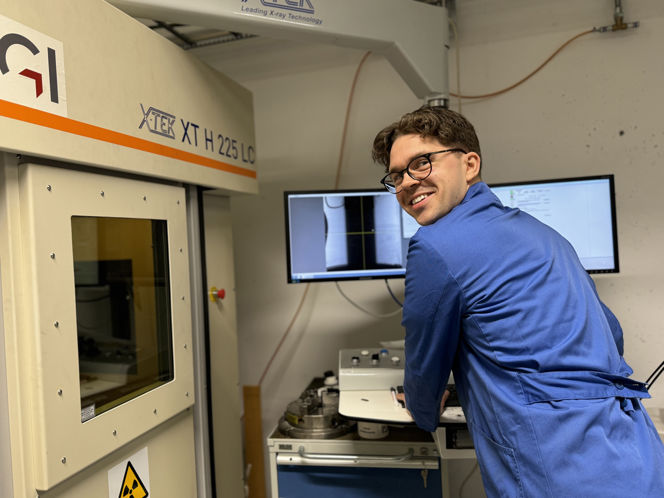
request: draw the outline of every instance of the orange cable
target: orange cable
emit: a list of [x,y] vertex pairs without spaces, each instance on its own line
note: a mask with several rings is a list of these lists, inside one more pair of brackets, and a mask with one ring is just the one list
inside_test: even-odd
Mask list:
[[569,39],[564,43],[537,68],[521,80],[501,90],[481,95],[461,95],[450,92],[451,96],[459,98],[472,99],[477,99],[493,97],[509,91],[520,85],[529,79],[539,71],[547,64],[561,51],[568,45],[575,40],[596,30],[594,28],[578,34]]
[[[366,52],[357,67],[352,83],[347,105],[346,112],[342,134],[342,141],[340,147],[339,159],[335,181],[335,185],[334,189],[337,190],[339,182],[345,145],[348,124],[351,107],[356,85],[359,74],[361,69],[371,52]],[[257,385],[261,385],[272,363],[292,328],[301,310],[306,298],[311,283],[307,283],[303,294],[297,309],[292,318],[291,321],[281,339],[267,364]]]
[[310,283],[307,283],[303,294],[297,309],[292,319],[275,350],[260,378],[258,385],[261,386],[265,376],[267,373],[272,363],[281,347],[295,322],[305,301],[310,285]]
[[361,70],[364,64],[371,53],[371,51],[367,51],[360,61],[356,70],[352,83],[347,104],[346,112],[342,134],[342,138],[335,181],[334,190],[338,190],[345,146],[349,117],[353,98],[358,77]]

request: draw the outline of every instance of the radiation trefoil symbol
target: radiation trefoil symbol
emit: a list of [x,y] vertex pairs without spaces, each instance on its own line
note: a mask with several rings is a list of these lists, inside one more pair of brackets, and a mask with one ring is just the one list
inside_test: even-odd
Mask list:
[[123,481],[118,498],[148,498],[149,493],[145,486],[138,475],[130,461],[128,461],[124,476]]

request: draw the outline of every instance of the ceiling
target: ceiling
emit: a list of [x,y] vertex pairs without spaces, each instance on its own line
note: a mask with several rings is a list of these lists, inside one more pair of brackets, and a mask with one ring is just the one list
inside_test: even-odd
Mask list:
[[[193,49],[242,40],[255,37],[255,35],[220,29],[214,29],[187,25],[159,20],[138,18],[138,20],[157,33],[161,35],[182,48],[186,50]],[[455,0],[413,0],[420,2],[435,5],[445,5],[452,14],[454,8]]]
[[144,19],[140,18],[138,20],[154,31],[180,47],[186,50],[236,41],[256,36],[239,32],[192,26],[184,24],[166,22],[159,20]]
[[[150,19],[138,19],[159,34],[185,50],[191,50],[207,63],[240,82],[274,75],[275,71],[292,72],[320,66],[354,62],[364,51],[313,43],[271,39],[224,29],[215,29]],[[458,34],[458,41],[451,35],[450,44],[464,46],[496,42],[503,40],[539,35],[550,32],[581,31],[591,27],[612,24],[615,0],[555,0],[415,0],[433,4],[444,4],[448,9],[450,19],[455,22]],[[625,21],[639,20],[635,16],[659,15],[647,9],[657,9],[658,2],[647,2],[645,6],[633,0],[624,0]]]

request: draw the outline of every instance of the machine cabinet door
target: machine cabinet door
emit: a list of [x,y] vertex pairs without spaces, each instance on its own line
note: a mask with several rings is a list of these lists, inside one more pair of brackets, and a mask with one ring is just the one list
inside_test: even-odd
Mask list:
[[244,496],[243,458],[240,393],[239,388],[238,345],[237,337],[236,310],[230,201],[229,197],[207,192],[203,194],[203,208],[205,251],[205,278],[209,289],[216,288],[217,292],[208,299],[210,393],[213,442],[215,484],[217,496],[226,497]]
[[[189,273],[184,188],[37,164],[22,164],[19,171],[23,245],[27,255],[24,271],[25,286],[33,291],[21,301],[25,327],[25,368],[22,382],[30,401],[36,490],[47,490],[141,437],[150,448],[148,432],[185,413],[194,402]],[[192,447],[172,448],[172,455],[183,455],[177,470],[187,492],[195,491],[195,467]]]

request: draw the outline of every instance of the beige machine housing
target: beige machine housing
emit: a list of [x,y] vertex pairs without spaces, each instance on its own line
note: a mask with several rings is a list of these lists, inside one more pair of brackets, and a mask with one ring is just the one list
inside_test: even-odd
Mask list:
[[[8,70],[0,72],[0,379],[0,496],[30,497],[70,497],[111,496],[122,483],[112,481],[111,469],[138,453],[148,456],[143,478],[151,496],[209,496],[209,471],[217,474],[217,488],[232,497],[242,491],[242,464],[237,355],[223,351],[232,360],[216,369],[226,403],[215,431],[215,445],[220,445],[217,469],[206,469],[206,392],[202,348],[205,275],[201,274],[198,200],[201,186],[223,202],[207,202],[203,208],[223,224],[205,225],[210,239],[221,229],[222,257],[208,262],[208,273],[223,269],[224,286],[233,294],[232,255],[228,195],[257,192],[252,96],[250,92],[176,47],[102,0],[0,0],[0,70],[5,62]],[[96,416],[82,416],[79,346],[77,334],[72,216],[158,221],[165,223],[173,378],[136,394]],[[223,343],[213,342],[213,347],[236,349],[233,295],[210,311],[224,317]],[[133,238],[131,231],[118,237]]]

